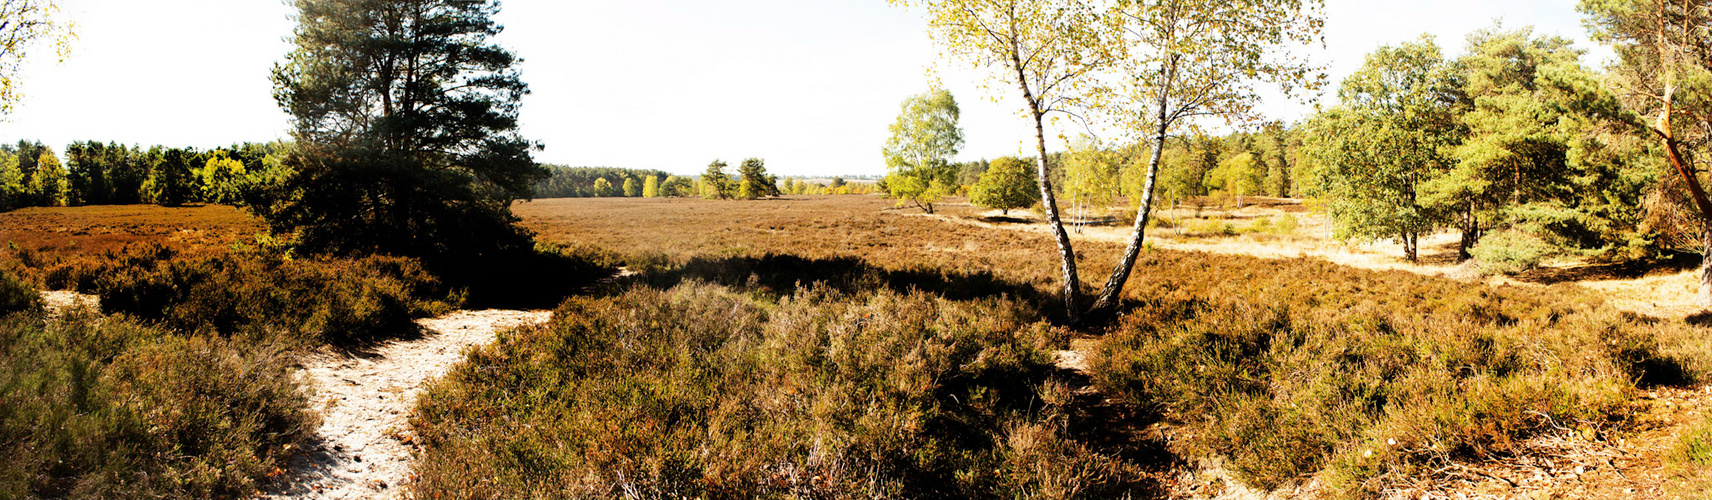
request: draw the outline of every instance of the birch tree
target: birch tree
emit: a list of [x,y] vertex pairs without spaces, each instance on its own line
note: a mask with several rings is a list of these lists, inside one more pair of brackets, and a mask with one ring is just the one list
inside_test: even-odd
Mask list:
[[49,0],[0,0],[0,115],[10,114],[13,105],[21,98],[18,78],[23,62],[28,54],[44,43],[51,44],[62,61],[70,51],[70,43],[74,38],[71,23],[62,18],[56,2]]
[[926,9],[931,36],[950,53],[979,67],[989,68],[994,79],[1015,88],[1024,105],[1021,111],[1035,128],[1036,172],[1044,210],[1060,255],[1063,292],[1069,322],[1079,321],[1079,278],[1073,246],[1062,222],[1048,169],[1050,159],[1046,143],[1045,119],[1060,114],[1079,116],[1099,93],[1098,74],[1111,61],[1112,41],[1105,29],[1110,19],[1101,7],[1073,0],[888,0],[891,5],[918,5]]
[[1117,70],[1124,96],[1112,108],[1127,130],[1135,131],[1151,149],[1140,202],[1127,246],[1091,308],[1096,311],[1114,305],[1133,268],[1143,244],[1154,201],[1161,154],[1168,137],[1188,131],[1198,119],[1215,117],[1233,121],[1252,118],[1262,84],[1276,86],[1286,93],[1318,87],[1324,78],[1315,66],[1285,49],[1317,41],[1323,24],[1323,0],[1118,0],[1110,14],[1119,30],[1121,57]]

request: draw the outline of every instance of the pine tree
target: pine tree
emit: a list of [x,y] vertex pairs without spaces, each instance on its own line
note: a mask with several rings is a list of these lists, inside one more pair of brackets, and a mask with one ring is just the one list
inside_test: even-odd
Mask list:
[[277,230],[295,232],[305,249],[338,253],[387,253],[440,258],[438,262],[458,262],[464,258],[532,251],[533,241],[508,208],[513,201],[531,196],[534,183],[548,174],[530,156],[539,146],[518,133],[518,111],[528,88],[517,72],[518,57],[491,41],[503,29],[492,20],[501,7],[497,0],[296,0],[295,50],[274,70],[275,97],[292,119],[296,146],[286,160],[294,174],[279,189],[278,202],[253,208]]

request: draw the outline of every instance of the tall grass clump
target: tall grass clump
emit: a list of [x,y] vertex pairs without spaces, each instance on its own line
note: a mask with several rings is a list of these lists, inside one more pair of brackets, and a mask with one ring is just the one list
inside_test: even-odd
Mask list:
[[118,316],[99,317],[77,312],[46,322],[37,314],[15,314],[0,320],[0,457],[0,498],[237,498],[251,496],[291,443],[314,429],[316,421],[288,369],[294,363],[281,347],[203,336],[176,336]]
[[420,398],[414,426],[424,442],[414,494],[423,498],[620,498],[1116,498],[1133,489],[1133,465],[1067,437],[1063,391],[1043,390],[1051,372],[1048,350],[1066,343],[1065,332],[1041,322],[1009,298],[956,302],[929,294],[873,290],[849,293],[813,285],[780,296],[692,281],[665,289],[636,286],[606,297],[572,298],[556,310],[551,323],[502,335],[497,343],[477,350]]
[[1454,460],[1522,453],[1528,437],[1567,430],[1594,433],[1623,424],[1637,383],[1675,383],[1704,376],[1704,354],[1671,347],[1686,326],[1652,324],[1613,310],[1568,289],[1532,290],[1488,287],[1402,273],[1357,271],[1314,260],[1278,261],[1162,252],[1141,267],[1133,310],[1120,319],[1090,363],[1099,385],[1139,404],[1158,405],[1183,433],[1176,450],[1183,456],[1219,463],[1251,486],[1278,488],[1319,476],[1337,498],[1373,496],[1393,479],[1429,475]]
[[127,247],[119,252],[57,263],[43,273],[45,285],[99,296],[105,311],[126,313],[181,331],[211,330],[223,334],[273,335],[283,332],[295,338],[334,344],[356,343],[413,331],[412,319],[446,312],[457,300],[444,292],[440,283],[413,259],[381,256],[358,258],[295,258],[282,254],[255,252],[212,252],[182,253],[170,247],[152,243]]

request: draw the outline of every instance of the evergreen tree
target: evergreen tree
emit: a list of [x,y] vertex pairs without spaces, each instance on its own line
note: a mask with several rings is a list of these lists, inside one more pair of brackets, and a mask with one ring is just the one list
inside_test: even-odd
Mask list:
[[295,0],[298,24],[293,36],[294,50],[274,71],[275,97],[292,118],[296,147],[285,157],[291,176],[270,205],[252,207],[277,230],[296,232],[300,244],[311,250],[344,253],[378,252],[445,258],[448,263],[459,258],[532,251],[533,243],[508,207],[514,200],[530,197],[534,183],[548,174],[530,156],[539,146],[518,133],[518,109],[529,89],[519,76],[515,54],[490,42],[503,29],[492,20],[500,8],[498,0]]
[[710,199],[729,199],[735,196],[737,187],[725,170],[729,166],[725,162],[716,159],[708,165],[699,181],[702,197]]

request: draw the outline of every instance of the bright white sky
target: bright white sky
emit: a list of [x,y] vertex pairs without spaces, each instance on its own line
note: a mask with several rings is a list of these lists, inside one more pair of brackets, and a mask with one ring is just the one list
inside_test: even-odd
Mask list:
[[[903,98],[927,90],[932,67],[960,101],[967,143],[962,158],[993,157],[1021,152],[1032,139],[1032,128],[1006,95],[996,101],[977,85],[984,74],[956,61],[939,62],[920,12],[890,7],[882,0],[508,0],[498,20],[508,28],[498,41],[526,59],[521,72],[534,91],[523,106],[524,135],[548,146],[536,159],[547,163],[647,168],[696,174],[712,159],[766,158],[771,172],[787,175],[879,174],[885,169],[879,152]],[[79,139],[206,148],[246,141],[265,141],[287,137],[287,119],[272,100],[269,70],[290,49],[291,7],[278,0],[61,0],[64,12],[78,23],[79,38],[68,61],[56,65],[49,50],[38,50],[25,71],[25,99],[0,128],[0,141],[41,140],[57,148]],[[1364,55],[1380,45],[1411,40],[1423,33],[1433,33],[1450,57],[1460,53],[1464,35],[1502,18],[1506,26],[1534,25],[1537,32],[1571,37],[1591,50],[1573,0],[1329,0],[1325,50],[1315,61],[1327,65],[1334,85],[1361,64]],[[1299,119],[1309,107],[1281,102],[1267,106],[1281,120]],[[1595,65],[1610,52],[1599,47],[1589,59]]]

